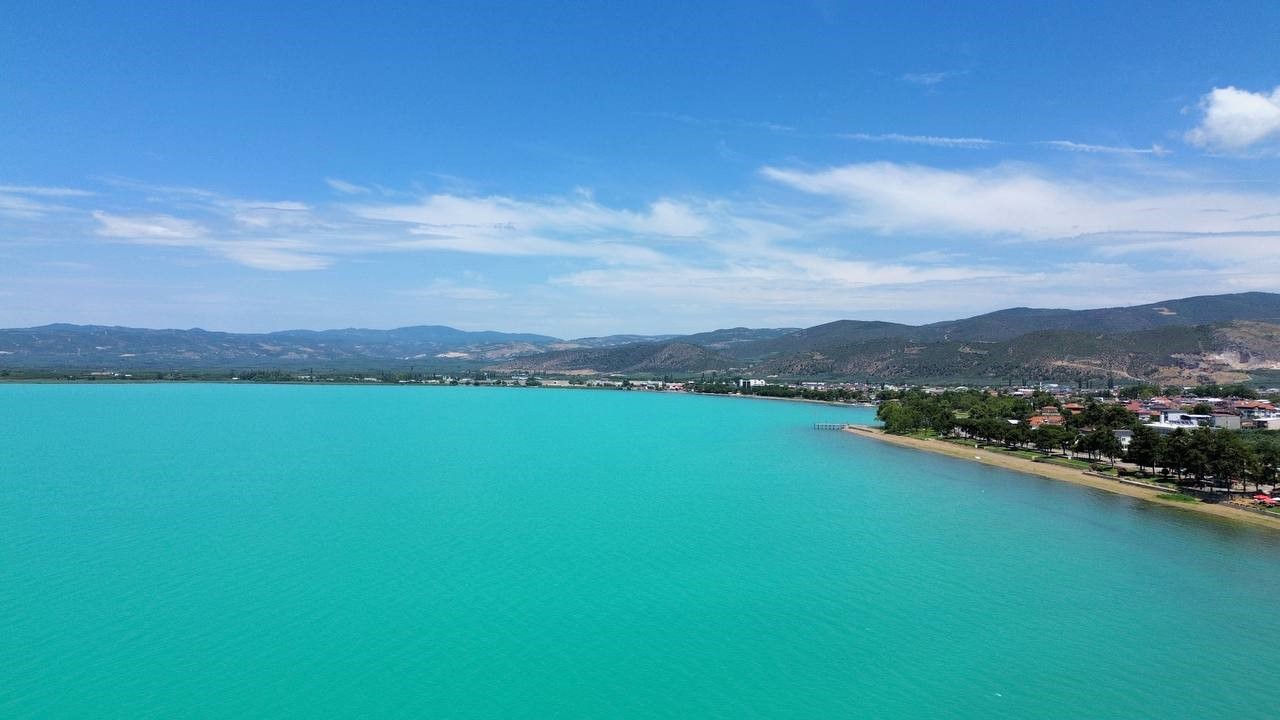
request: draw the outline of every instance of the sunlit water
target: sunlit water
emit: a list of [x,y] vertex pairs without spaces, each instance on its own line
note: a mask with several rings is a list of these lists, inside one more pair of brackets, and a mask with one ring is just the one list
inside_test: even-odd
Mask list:
[[391,387],[176,385],[0,385],[0,716],[7,718],[115,717],[724,718],[1275,718],[1274,665],[1280,654],[1280,532],[1271,533],[1104,493],[811,428],[814,422],[870,421],[872,411],[795,403],[613,391]]

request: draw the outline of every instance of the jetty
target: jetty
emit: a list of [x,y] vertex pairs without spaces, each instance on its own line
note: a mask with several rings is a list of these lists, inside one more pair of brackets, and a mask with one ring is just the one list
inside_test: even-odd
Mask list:
[[814,423],[813,429],[818,430],[844,430],[849,427],[849,423]]

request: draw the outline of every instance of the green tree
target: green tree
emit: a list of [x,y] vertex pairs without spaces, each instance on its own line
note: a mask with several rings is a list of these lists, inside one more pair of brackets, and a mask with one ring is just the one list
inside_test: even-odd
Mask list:
[[1156,432],[1145,426],[1140,425],[1135,428],[1126,452],[1126,459],[1142,468],[1150,467],[1153,474],[1159,458],[1161,438]]
[[1232,488],[1237,480],[1243,480],[1249,473],[1251,461],[1255,460],[1236,434],[1228,431],[1204,431],[1209,434],[1208,469],[1216,479],[1223,482],[1225,487]]

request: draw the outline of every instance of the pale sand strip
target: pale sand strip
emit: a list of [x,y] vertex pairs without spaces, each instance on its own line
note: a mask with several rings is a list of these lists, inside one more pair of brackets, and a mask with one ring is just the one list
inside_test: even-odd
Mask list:
[[1160,491],[1093,476],[1072,468],[1037,462],[943,441],[907,437],[887,434],[876,428],[849,425],[848,432],[905,447],[937,453],[1014,471],[1077,484],[1113,493],[1141,499],[1163,505],[1273,529],[1280,530],[1280,516],[1271,516],[1214,504],[1181,502],[1159,498]]

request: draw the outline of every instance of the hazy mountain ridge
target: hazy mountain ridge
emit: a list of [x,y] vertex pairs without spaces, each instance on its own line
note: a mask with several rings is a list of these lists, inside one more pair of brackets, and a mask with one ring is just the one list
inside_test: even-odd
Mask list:
[[516,359],[490,368],[501,371],[515,371],[563,373],[587,371],[593,373],[684,373],[728,370],[734,363],[733,359],[702,346],[684,342],[659,342],[655,343],[639,343],[607,348],[564,350]]
[[83,326],[57,324],[31,328],[0,330],[0,367],[47,368],[152,368],[305,367],[310,363],[326,367],[369,367],[388,362],[454,363],[460,360],[496,360],[519,354],[542,352],[559,339],[535,334],[463,331],[444,326],[418,326],[385,330],[349,329],[317,331],[293,330],[265,333],[233,333],[175,329],[157,330],[110,326]]
[[0,330],[0,368],[98,369],[343,368],[401,367],[514,370],[548,373],[692,373],[733,370],[741,374],[856,378],[869,380],[1042,378],[1109,375],[1123,379],[1240,379],[1257,370],[1280,370],[1280,293],[1243,293],[1186,298],[1130,307],[1077,310],[1013,308],[964,319],[916,326],[888,322],[841,320],[802,329],[736,327],[688,335],[617,335],[564,340],[539,334],[464,331],[445,326],[417,326],[393,329],[291,330],[258,334],[55,324],[36,328]]

